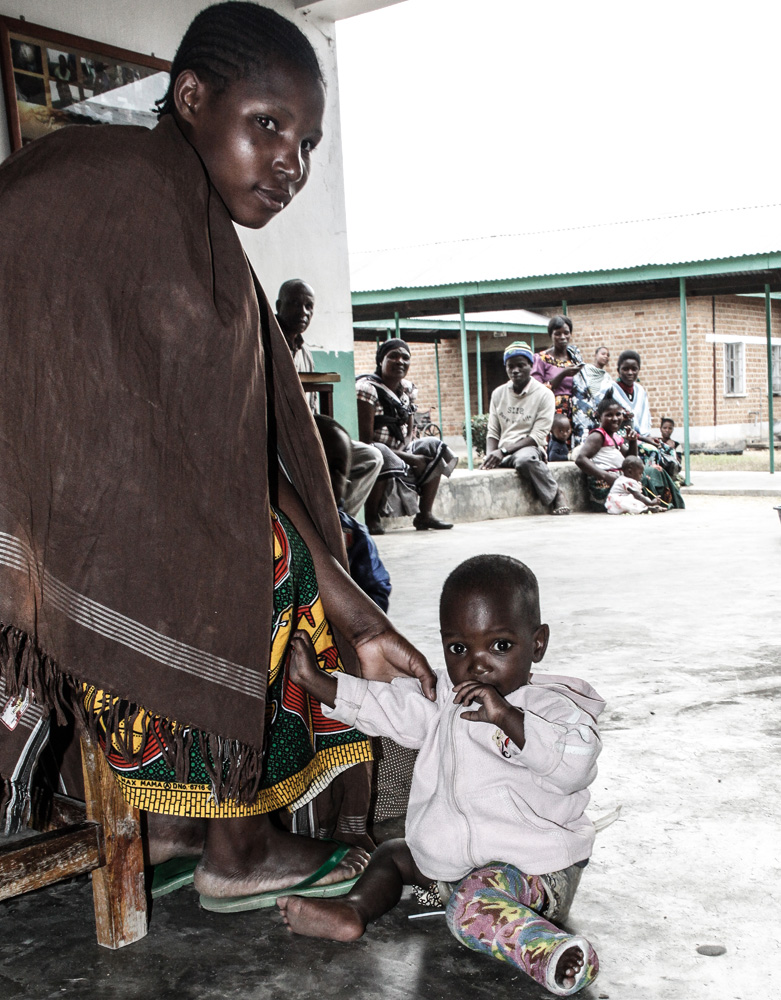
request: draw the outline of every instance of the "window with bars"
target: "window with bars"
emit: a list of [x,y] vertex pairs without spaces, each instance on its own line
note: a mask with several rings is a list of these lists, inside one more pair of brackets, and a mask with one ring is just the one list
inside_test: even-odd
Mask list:
[[772,361],[772,387],[774,395],[781,395],[781,345],[771,347]]
[[744,343],[724,343],[724,395],[745,395],[745,376]]

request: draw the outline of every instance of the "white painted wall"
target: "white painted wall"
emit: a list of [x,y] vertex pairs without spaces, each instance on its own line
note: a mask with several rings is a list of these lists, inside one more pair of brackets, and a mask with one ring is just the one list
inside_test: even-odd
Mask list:
[[[346,228],[336,54],[333,22],[296,10],[292,0],[265,0],[266,4],[298,24],[314,45],[322,66],[328,90],[324,139],[313,157],[313,168],[309,183],[279,218],[260,231],[238,230],[268,298],[274,303],[279,285],[289,277],[303,277],[316,291],[317,305],[308,340],[313,348],[333,354],[352,353],[353,343]],[[208,0],[16,0],[0,0],[0,13],[16,19],[21,15],[29,22],[171,60],[187,25]],[[0,100],[0,160],[11,153],[3,104]]]

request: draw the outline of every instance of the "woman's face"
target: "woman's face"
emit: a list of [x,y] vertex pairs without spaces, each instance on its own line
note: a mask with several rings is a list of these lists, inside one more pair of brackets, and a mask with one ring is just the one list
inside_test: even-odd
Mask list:
[[564,351],[569,343],[571,336],[570,332],[567,326],[565,325],[554,330],[551,336],[554,348],[560,351]]
[[411,357],[408,351],[400,347],[396,347],[389,351],[383,358],[381,365],[382,378],[386,381],[397,382],[406,376],[410,366]]
[[640,367],[634,359],[626,359],[619,367],[619,375],[620,379],[624,384],[631,385],[636,381],[639,373]]
[[600,347],[595,354],[595,363],[597,367],[604,369],[608,364],[610,357],[609,350],[605,347]]
[[614,405],[608,407],[601,415],[600,422],[603,429],[612,435],[619,431],[624,421],[624,411],[619,405]]
[[262,228],[285,208],[306,183],[310,172],[310,155],[321,139],[325,97],[323,86],[298,69],[277,60],[264,69],[264,73],[235,81],[218,94],[189,69],[180,74],[175,88],[176,108],[185,134],[200,156],[212,182],[236,224],[255,229]]

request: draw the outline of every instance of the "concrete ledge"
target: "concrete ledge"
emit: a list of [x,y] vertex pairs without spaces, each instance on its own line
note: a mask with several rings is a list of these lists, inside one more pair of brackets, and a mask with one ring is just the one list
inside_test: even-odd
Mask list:
[[[489,471],[471,471],[459,469],[454,471],[450,479],[442,479],[433,510],[434,516],[449,522],[460,523],[549,513],[539,500],[530,485],[512,469],[500,469]],[[550,469],[567,498],[569,507],[574,511],[588,510],[588,498],[584,476],[573,462],[550,463]],[[413,521],[410,517],[383,519],[383,527],[388,530],[410,527]]]

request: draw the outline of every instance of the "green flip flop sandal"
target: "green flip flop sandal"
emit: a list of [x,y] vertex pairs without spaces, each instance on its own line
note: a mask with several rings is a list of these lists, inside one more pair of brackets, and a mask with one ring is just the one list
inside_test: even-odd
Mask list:
[[200,859],[199,857],[178,857],[154,866],[150,894],[152,899],[156,899],[182,887],[193,883],[195,869]]
[[236,897],[212,897],[200,895],[200,903],[203,908],[210,911],[224,913],[239,912],[275,906],[278,898],[290,895],[314,897],[333,897],[345,894],[354,886],[360,876],[321,886],[314,884],[334,870],[347,854],[351,845],[333,841],[336,845],[331,855],[312,875],[291,886],[258,894]]

